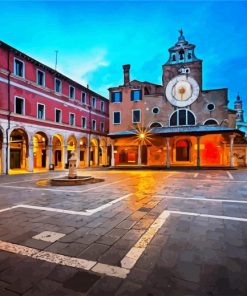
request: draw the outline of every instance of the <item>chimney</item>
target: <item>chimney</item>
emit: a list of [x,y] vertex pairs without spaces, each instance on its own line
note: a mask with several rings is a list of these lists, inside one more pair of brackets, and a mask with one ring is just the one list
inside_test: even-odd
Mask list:
[[127,65],[123,65],[124,75],[124,85],[128,85],[130,81],[130,76],[129,74],[130,66],[128,63]]

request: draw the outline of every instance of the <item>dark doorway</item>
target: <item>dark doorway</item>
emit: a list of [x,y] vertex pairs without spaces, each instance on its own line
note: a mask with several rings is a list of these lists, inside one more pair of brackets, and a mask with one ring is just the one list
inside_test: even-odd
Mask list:
[[56,150],[55,153],[55,166],[59,166],[58,165],[61,161],[61,150]]
[[146,145],[142,145],[141,150],[141,156],[142,164],[146,165],[147,163],[147,146]]
[[190,151],[190,145],[189,141],[185,140],[180,140],[182,141],[178,141],[176,145],[176,161],[189,161]]
[[42,159],[41,160],[42,164],[42,168],[45,168],[46,166],[46,149],[42,149]]
[[10,168],[12,169],[21,168],[21,150],[15,149],[11,149],[10,152]]

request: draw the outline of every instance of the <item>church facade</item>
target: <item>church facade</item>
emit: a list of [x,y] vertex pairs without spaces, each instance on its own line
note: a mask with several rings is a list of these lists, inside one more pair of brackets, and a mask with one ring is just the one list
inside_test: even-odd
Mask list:
[[[112,145],[111,166],[123,165],[140,165],[174,167],[181,166],[204,167],[220,167],[246,165],[247,151],[243,133],[236,128],[236,111],[228,109],[228,92],[227,88],[207,90],[203,90],[202,79],[202,60],[197,58],[195,52],[195,45],[189,43],[185,38],[181,29],[177,43],[169,49],[169,59],[162,67],[162,85],[130,79],[130,65],[123,65],[124,79],[124,84],[119,86],[110,88],[110,102],[109,113],[110,117],[109,128],[109,135]],[[237,158],[240,152],[241,157]],[[238,154],[234,152],[238,149]]]

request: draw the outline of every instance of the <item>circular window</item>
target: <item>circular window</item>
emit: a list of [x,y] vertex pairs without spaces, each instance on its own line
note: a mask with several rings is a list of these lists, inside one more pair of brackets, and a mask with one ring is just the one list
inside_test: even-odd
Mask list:
[[215,105],[212,103],[211,103],[207,105],[207,109],[210,111],[213,111],[215,109]]
[[154,107],[152,110],[153,115],[154,114],[158,114],[160,110],[158,107]]

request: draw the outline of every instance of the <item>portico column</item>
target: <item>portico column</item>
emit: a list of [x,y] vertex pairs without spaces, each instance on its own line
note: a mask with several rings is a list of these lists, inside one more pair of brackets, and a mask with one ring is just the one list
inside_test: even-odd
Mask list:
[[115,166],[114,150],[114,144],[111,144],[111,166]]
[[77,164],[76,165],[78,169],[80,166],[80,143],[77,147],[77,152],[76,150],[77,156]]
[[169,168],[170,168],[170,139],[168,136],[166,139],[166,167]]
[[95,161],[95,165],[98,166],[99,164],[99,147],[98,144],[95,148],[95,153],[94,151],[95,155],[94,153]]
[[235,135],[231,135],[229,136],[230,138],[230,167],[233,167],[234,166],[233,153],[233,148]]
[[[1,166],[2,168],[2,172],[0,172],[1,173],[6,174],[6,153],[7,145],[6,143],[2,143],[2,152],[1,150],[2,162]],[[8,167],[9,169],[9,166]]]
[[141,155],[141,144],[139,144],[138,147],[138,165],[141,165],[142,164]]
[[63,166],[64,169],[68,161],[67,146],[68,145],[64,145],[63,149],[64,147],[63,152],[63,164],[64,168]]
[[48,170],[51,163],[52,165],[52,145],[48,144],[46,148],[47,157],[46,160],[46,167]]
[[199,169],[200,165],[200,136],[197,136],[197,166]]
[[29,144],[28,151],[28,170],[29,172],[33,172],[33,145],[31,144]]

